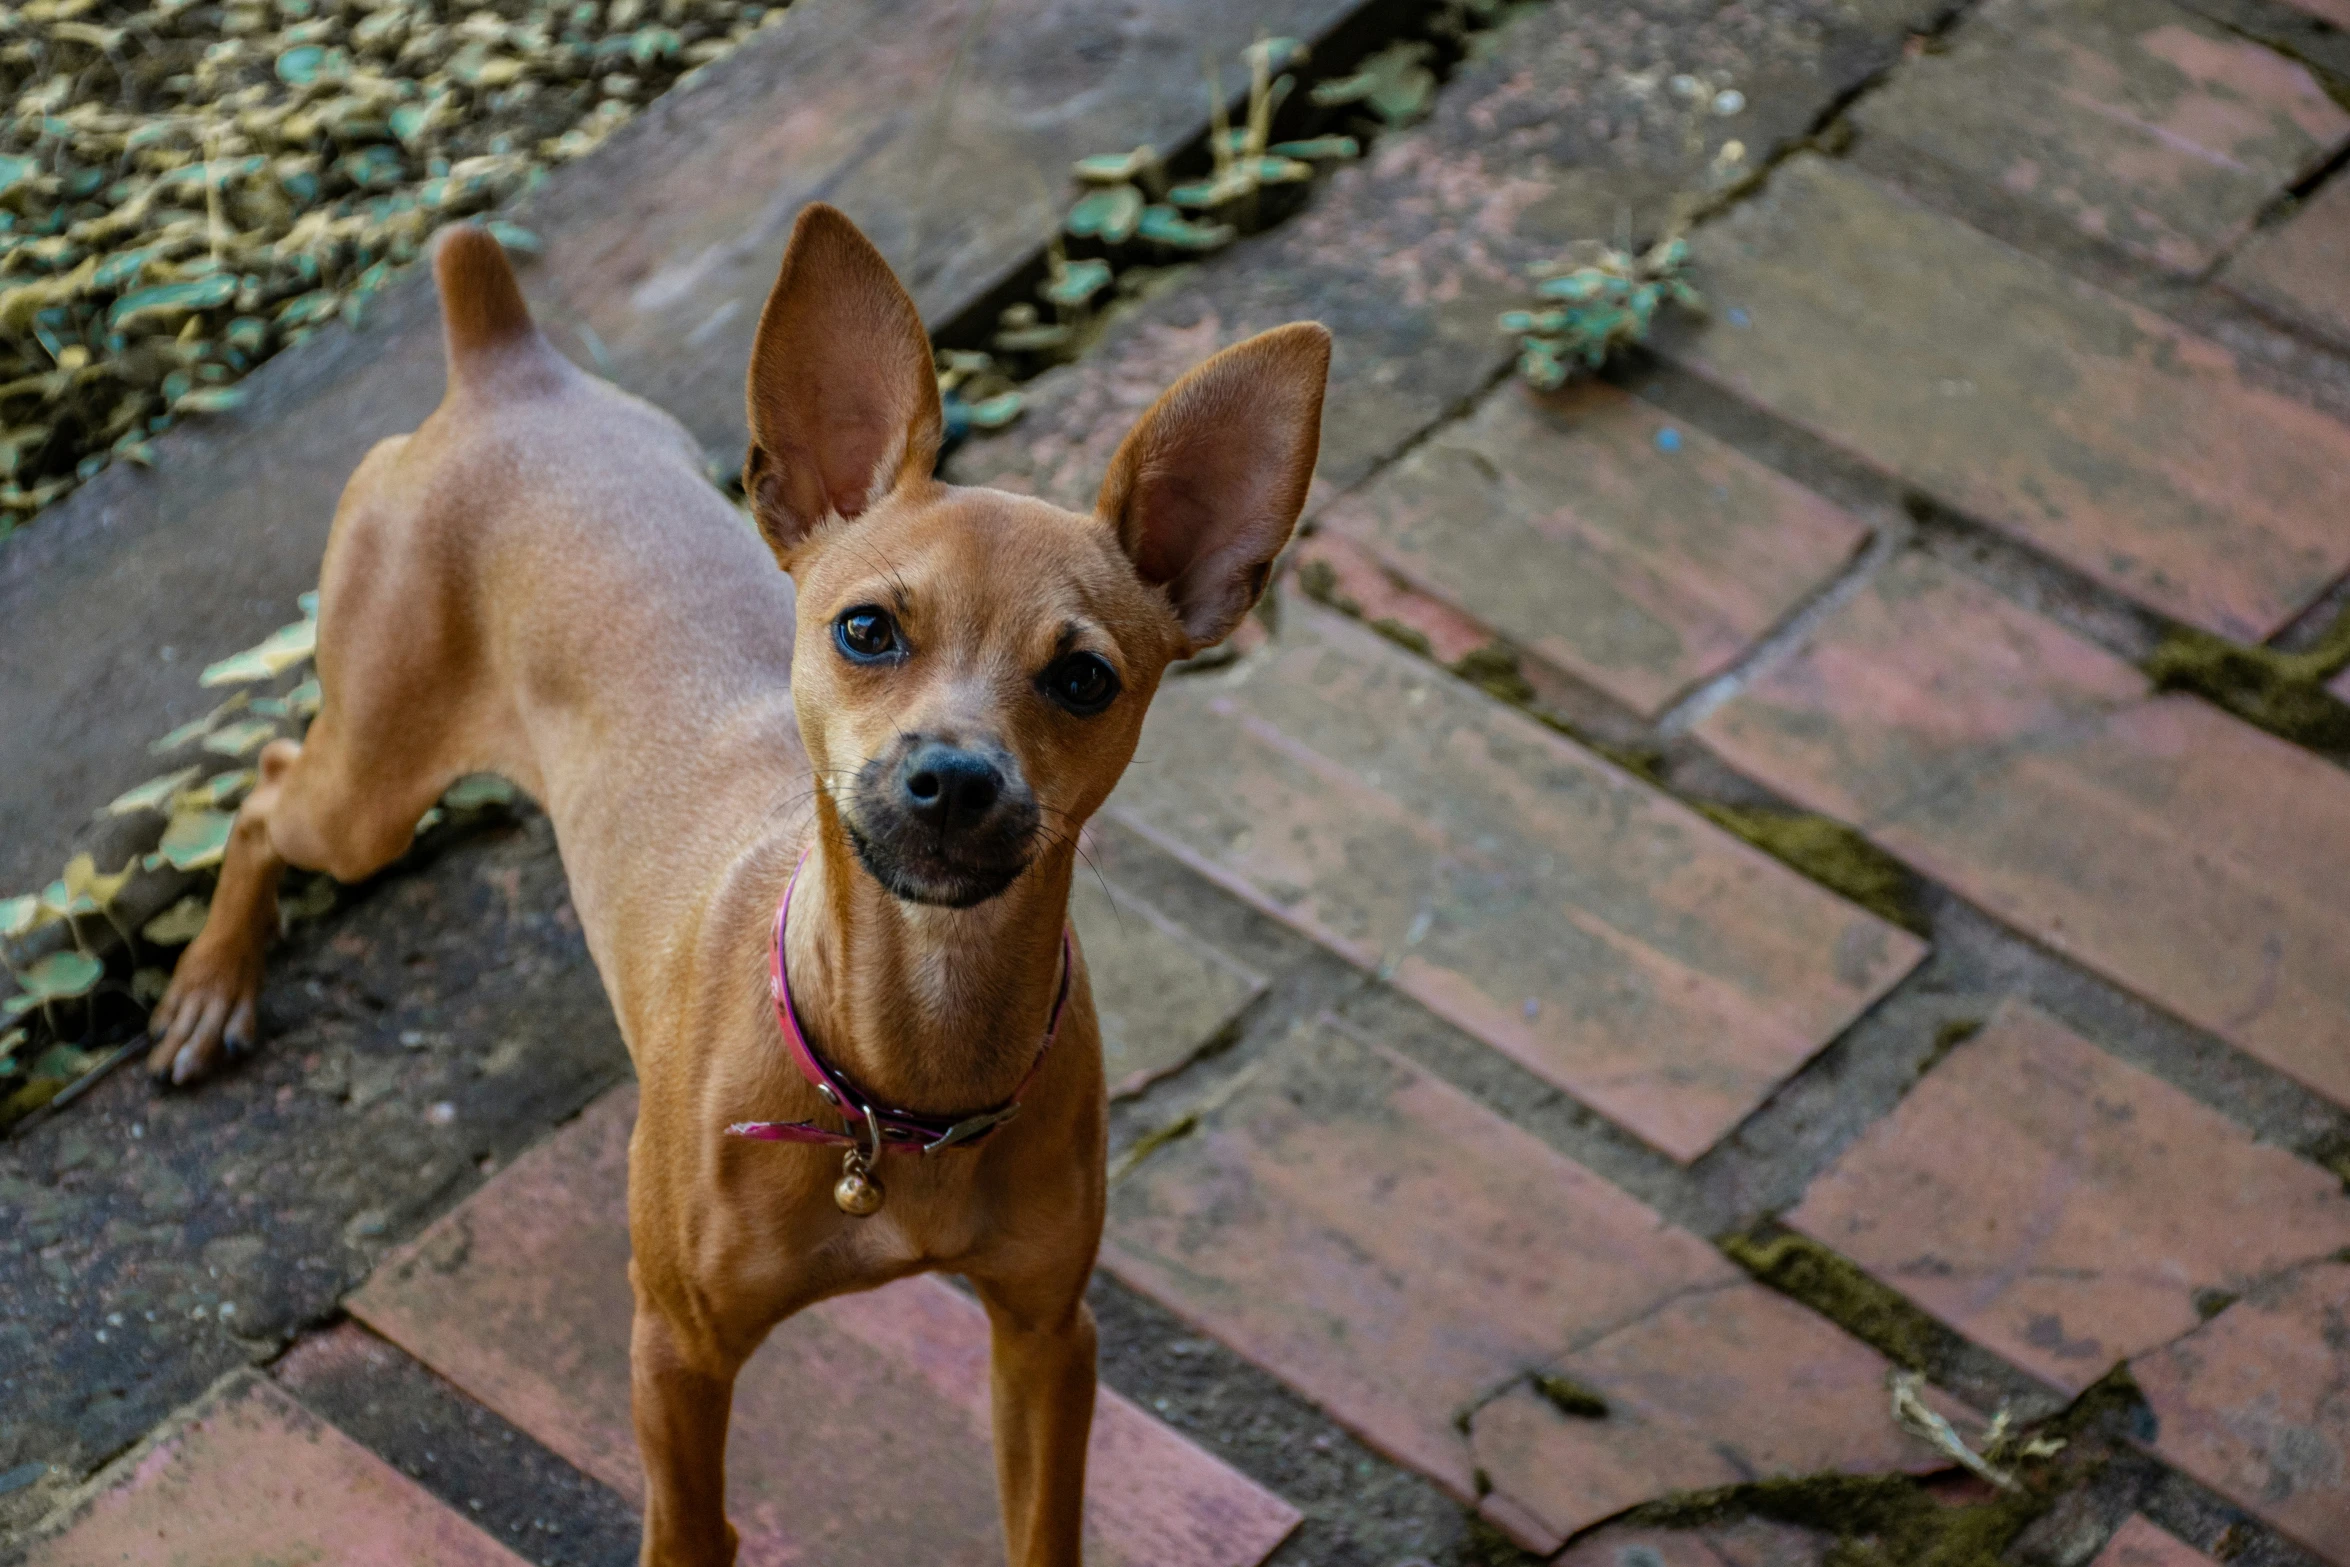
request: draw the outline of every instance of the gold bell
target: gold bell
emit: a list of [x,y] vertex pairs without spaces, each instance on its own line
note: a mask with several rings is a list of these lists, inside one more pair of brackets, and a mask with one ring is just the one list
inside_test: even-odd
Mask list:
[[860,1218],[872,1215],[883,1206],[885,1194],[881,1185],[870,1176],[866,1163],[858,1151],[852,1150],[844,1157],[844,1172],[835,1185],[833,1193],[836,1204],[844,1213]]

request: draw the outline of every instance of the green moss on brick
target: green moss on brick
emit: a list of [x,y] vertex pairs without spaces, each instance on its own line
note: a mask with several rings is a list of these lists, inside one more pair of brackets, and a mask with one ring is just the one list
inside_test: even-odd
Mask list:
[[1603,1395],[1563,1375],[1545,1372],[1536,1374],[1531,1380],[1535,1389],[1564,1415],[1583,1419],[1604,1419],[1610,1411]]
[[1906,1368],[1926,1371],[1947,1331],[1895,1292],[1876,1282],[1853,1263],[1804,1236],[1772,1225],[1730,1234],[1716,1241],[1724,1254],[1758,1279],[1813,1308]]
[[2240,645],[2195,629],[2181,628],[2170,633],[2143,666],[2159,689],[2190,691],[2283,738],[2321,749],[2350,750],[2350,710],[2324,690],[2324,682],[2350,662],[2350,614],[2346,614],[2306,653],[2287,653],[2264,647]]
[[1395,643],[1423,657],[1432,657],[1434,650],[1430,639],[1420,630],[1391,617],[1383,617],[1370,622],[1371,629]]
[[1498,699],[1516,706],[1527,706],[1536,699],[1535,688],[1522,672],[1519,654],[1505,643],[1496,640],[1471,651],[1452,666],[1453,672]]
[[1851,827],[1822,815],[1763,807],[1738,806],[1692,800],[1694,807],[1725,829],[1886,920],[1922,935],[1929,933],[1909,871]]

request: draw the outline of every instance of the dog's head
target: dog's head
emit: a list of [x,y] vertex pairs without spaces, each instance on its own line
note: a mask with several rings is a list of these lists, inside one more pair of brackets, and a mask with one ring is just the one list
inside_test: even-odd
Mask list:
[[1147,706],[1167,665],[1226,638],[1257,600],[1303,506],[1316,457],[1330,341],[1320,325],[1292,324],[1233,346],[1187,374],[1145,413],[1118,449],[1092,516],[995,490],[949,486],[933,478],[943,421],[929,344],[915,307],[880,255],[836,209],[814,205],[801,214],[759,326],[749,378],[750,450],[743,481],[760,529],[798,591],[793,697],[815,776],[863,866],[895,897],[964,908],[999,894],[1048,846],[1067,842],[1106,797],[1131,757]]

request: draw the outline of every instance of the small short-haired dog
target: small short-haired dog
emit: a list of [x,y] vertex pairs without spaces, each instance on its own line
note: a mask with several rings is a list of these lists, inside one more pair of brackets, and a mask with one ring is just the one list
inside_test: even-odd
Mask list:
[[943,419],[928,341],[914,306],[881,257],[837,210],[802,212],[757,331],[748,384],[750,526],[703,477],[699,450],[676,421],[569,364],[538,335],[497,243],[461,227],[436,252],[450,372],[445,401],[415,433],[377,445],[345,489],[324,559],[317,666],[324,703],[304,742],[274,742],[237,820],[211,915],[156,1012],[153,1070],[184,1083],[247,1047],[283,865],[362,879],[405,851],[420,816],[458,776],[492,770],[522,785],[552,816],[576,906],[642,1082],[631,1156],[634,1415],[647,1481],[644,1562],[731,1562],[722,1462],[735,1374],[775,1323],[814,1301],[929,1269],[966,1274],[989,1313],[998,1464],[1009,1556],[1017,1564],[1077,1563],[1096,1349],[1084,1296],[1104,1217],[1105,1102],[1096,1020],[1066,908],[1079,829],[1119,780],[1165,667],[1228,636],[1259,596],[1304,504],[1318,446],[1330,340],[1318,324],[1290,324],[1227,349],[1186,375],[1146,412],[1118,449],[1093,514],[933,478]]

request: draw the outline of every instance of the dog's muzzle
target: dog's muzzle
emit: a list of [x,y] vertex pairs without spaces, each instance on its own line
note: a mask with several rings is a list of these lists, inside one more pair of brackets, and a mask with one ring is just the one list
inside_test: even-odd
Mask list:
[[998,895],[1028,867],[1041,814],[1015,760],[1000,748],[960,745],[918,735],[908,736],[860,769],[844,818],[853,847],[865,868],[893,895],[911,902],[969,908]]

